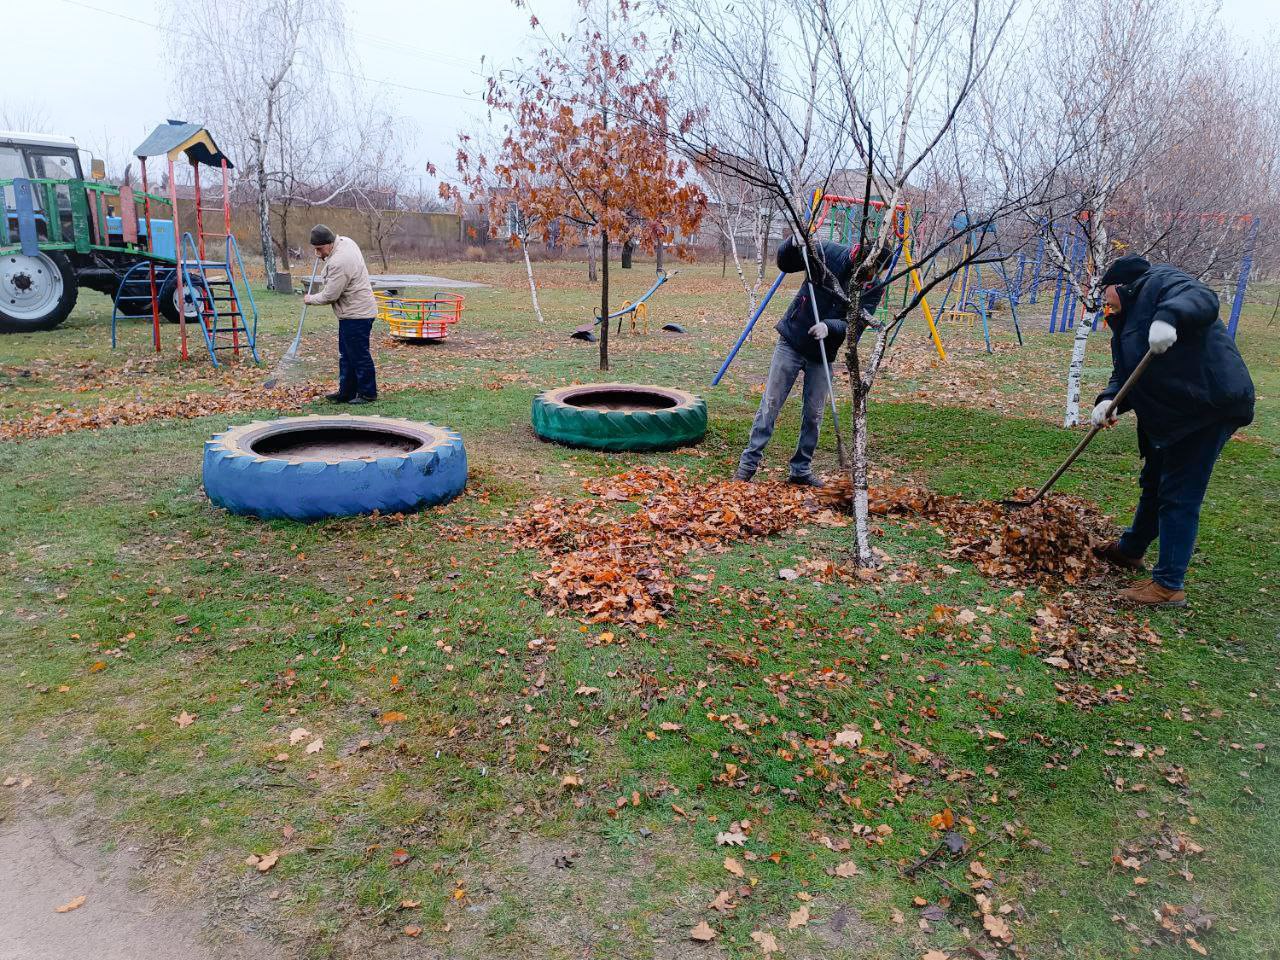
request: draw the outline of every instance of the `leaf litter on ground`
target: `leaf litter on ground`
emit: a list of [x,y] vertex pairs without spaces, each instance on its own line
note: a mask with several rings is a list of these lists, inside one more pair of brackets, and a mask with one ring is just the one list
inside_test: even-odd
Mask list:
[[[642,465],[614,476],[584,481],[588,499],[542,498],[507,526],[507,535],[518,544],[535,548],[550,560],[548,568],[536,574],[541,597],[555,606],[583,614],[589,622],[644,625],[659,624],[674,610],[677,580],[688,572],[686,560],[694,552],[723,552],[738,543],[774,536],[803,524],[842,527],[851,502],[849,481],[845,476],[819,490],[778,483],[691,479],[683,469]],[[994,502],[939,495],[916,485],[882,485],[870,489],[872,515],[920,519],[933,525],[947,538],[946,560],[968,560],[989,580],[1016,587],[1038,588],[1044,600],[1031,617],[1034,650],[1046,664],[1063,673],[1055,685],[1061,699],[1085,709],[1126,698],[1121,688],[1101,690],[1071,677],[1121,676],[1140,670],[1144,650],[1161,642],[1157,634],[1139,618],[1118,612],[1106,591],[1106,573],[1090,550],[1110,532],[1111,524],[1095,505],[1079,497],[1053,495],[1027,508],[1012,511]],[[851,584],[865,579],[864,572],[824,562],[801,565],[816,577],[829,573]],[[611,504],[634,503],[637,509],[623,513]],[[961,625],[973,622],[973,611],[961,611]]]

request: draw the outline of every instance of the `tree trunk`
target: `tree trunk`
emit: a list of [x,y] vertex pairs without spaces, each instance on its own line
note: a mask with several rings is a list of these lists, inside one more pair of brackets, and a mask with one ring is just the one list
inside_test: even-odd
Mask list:
[[[290,210],[290,203],[281,203],[280,212],[280,231],[281,265],[283,272],[289,272],[291,268],[291,263],[289,254],[288,221]],[[268,283],[274,283],[273,277]]]
[[588,238],[586,243],[588,264],[588,276],[589,282],[597,282],[598,278],[596,256],[596,241],[592,238]]
[[748,300],[748,314],[754,313],[757,301],[756,294],[758,288],[748,283],[743,269],[735,235],[731,231],[726,238],[722,238],[722,243],[731,251],[736,272]]
[[601,281],[601,313],[600,358],[600,369],[606,372],[609,368],[608,348],[609,332],[609,266],[607,253],[609,240],[607,230],[601,230],[601,253],[600,273]]
[[665,246],[663,241],[660,237],[656,242],[655,246],[656,258],[656,273],[661,276],[665,271]]
[[621,259],[620,264],[622,269],[631,269],[634,249],[634,242],[629,238],[622,244],[621,251]]
[[527,247],[527,243],[525,238],[521,236],[520,243],[525,265],[532,303],[538,322],[545,323],[538,299],[537,291]]
[[1077,323],[1068,374],[1066,405],[1063,425],[1068,428],[1076,426],[1080,421],[1079,411],[1082,383],[1082,375],[1086,353],[1088,339],[1097,313],[1087,312]]
[[868,401],[887,343],[889,330],[887,326],[878,331],[871,355],[864,365],[859,350],[859,342],[864,329],[859,321],[849,326],[856,331],[849,341],[846,364],[853,399],[851,479],[852,486],[855,534],[855,563],[860,568],[874,568],[877,564],[870,542],[869,485],[869,452]]
[[276,261],[273,243],[270,215],[270,204],[266,174],[261,164],[259,164],[257,181],[258,207],[261,251],[265,276],[270,280],[276,275]]

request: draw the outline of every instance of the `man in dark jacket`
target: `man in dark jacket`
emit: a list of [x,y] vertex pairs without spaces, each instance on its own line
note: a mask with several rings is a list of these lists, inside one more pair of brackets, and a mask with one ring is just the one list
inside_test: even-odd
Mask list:
[[[1253,420],[1255,392],[1248,370],[1219,317],[1218,297],[1208,287],[1172,266],[1153,266],[1139,256],[1124,256],[1103,274],[1104,312],[1112,329],[1113,372],[1107,388],[1099,395],[1092,416],[1093,424],[1111,426],[1118,415],[1132,409],[1137,417],[1139,451],[1145,460],[1139,479],[1141,494],[1132,523],[1117,542],[1096,549],[1097,556],[1125,569],[1144,571],[1143,557],[1153,541],[1159,540],[1158,560],[1151,577],[1120,593],[1122,600],[1139,605],[1185,606],[1184,579],[1196,541],[1200,511],[1214,464],[1231,434]],[[1110,402],[1149,349],[1157,355],[1117,410]]]
[[[857,265],[857,248],[834,243],[815,243],[810,273],[775,328],[779,336],[771,362],[763,396],[753,423],[749,444],[741,456],[735,479],[747,482],[754,477],[775,427],[777,417],[799,374],[804,375],[801,429],[797,448],[789,463],[789,483],[820,487],[823,483],[812,475],[812,464],[828,399],[828,384],[823,358],[832,366],[847,333],[848,296]],[[794,238],[788,238],[777,248],[777,266],[784,272],[792,273],[805,271],[804,251]],[[874,275],[859,277],[860,309],[873,314],[883,293],[879,285],[869,284]],[[811,279],[817,307],[817,320],[810,299]]]

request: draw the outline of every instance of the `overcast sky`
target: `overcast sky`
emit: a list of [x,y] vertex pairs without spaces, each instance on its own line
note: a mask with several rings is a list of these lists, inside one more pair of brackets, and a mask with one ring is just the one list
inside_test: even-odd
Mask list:
[[[124,157],[159,122],[175,115],[171,100],[169,38],[154,26],[162,20],[163,0],[41,0],[23,20],[24,43],[5,43],[5,82],[0,91],[0,109],[34,107],[50,120],[50,132],[72,136],[84,147]],[[452,172],[453,139],[460,127],[474,128],[483,116],[481,62],[503,64],[537,47],[542,35],[530,30],[528,10],[520,11],[508,0],[346,0],[349,38],[366,77],[383,85],[395,112],[407,119],[417,133],[412,166],[419,171],[431,160],[445,173]],[[1280,0],[1222,0],[1224,20],[1255,56],[1272,56],[1280,37]],[[527,0],[546,30],[554,35],[568,28],[577,10],[576,0]],[[1231,51],[1207,51],[1206,57],[1239,56]]]

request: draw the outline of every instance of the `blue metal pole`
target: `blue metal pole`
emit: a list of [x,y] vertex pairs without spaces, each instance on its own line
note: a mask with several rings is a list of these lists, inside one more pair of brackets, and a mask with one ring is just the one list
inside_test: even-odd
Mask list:
[[1228,332],[1234,341],[1236,334],[1252,264],[1253,252],[1259,224],[1258,216],[1253,216],[1249,234],[1246,240],[1231,313],[1228,325]]
[[749,336],[754,326],[787,275],[781,271],[754,312],[712,381],[712,387],[720,383],[728,368]]
[[[1061,300],[1066,272],[1066,268],[1065,263],[1059,265],[1058,275],[1056,279],[1055,287],[1054,300],[1051,313],[1049,329],[1050,333],[1058,332],[1056,328],[1058,323],[1060,300]],[[1070,250],[1064,252],[1069,260],[1070,254]]]
[[1031,284],[1030,301],[1033,305],[1037,302],[1039,287],[1041,280],[1041,272],[1044,256],[1046,249],[1046,242],[1043,229],[1040,234]]

